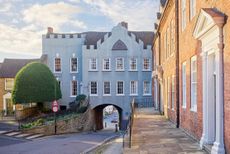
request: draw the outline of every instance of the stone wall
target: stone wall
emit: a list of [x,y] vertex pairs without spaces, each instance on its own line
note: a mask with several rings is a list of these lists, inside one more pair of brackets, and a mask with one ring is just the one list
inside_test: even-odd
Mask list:
[[[73,133],[85,131],[89,131],[93,130],[95,126],[93,125],[95,124],[94,119],[94,112],[90,107],[86,112],[80,115],[73,118],[68,119],[60,120],[57,121],[57,134]],[[26,129],[21,130],[25,133],[38,133],[46,135],[52,135],[54,134],[55,126],[53,122],[52,124],[48,125],[40,126],[35,128],[27,129]]]
[[36,107],[29,107],[31,108],[27,108],[20,110],[16,110],[16,118],[17,120],[21,120],[33,115],[37,113],[38,112],[38,108]]

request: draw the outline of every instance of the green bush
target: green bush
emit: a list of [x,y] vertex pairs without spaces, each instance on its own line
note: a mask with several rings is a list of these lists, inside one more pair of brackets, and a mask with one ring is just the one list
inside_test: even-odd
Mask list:
[[76,97],[76,101],[80,101],[80,102],[85,100],[87,96],[83,94],[81,94]]
[[83,106],[77,109],[77,113],[84,113],[87,109],[89,107],[85,106]]
[[41,63],[35,62],[28,64],[21,69],[16,75],[14,87],[12,93],[12,99],[15,104],[17,103],[19,104],[35,102],[49,102],[60,99],[62,97],[60,88],[56,79],[52,73],[47,66]]

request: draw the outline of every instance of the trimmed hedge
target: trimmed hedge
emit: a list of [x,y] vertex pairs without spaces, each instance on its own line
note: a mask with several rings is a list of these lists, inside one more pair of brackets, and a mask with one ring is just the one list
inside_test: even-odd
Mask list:
[[58,83],[56,79],[52,73],[47,66],[41,63],[35,62],[28,64],[21,69],[16,75],[14,87],[12,93],[12,101],[16,104],[21,104],[35,102],[49,102],[60,99],[62,96],[60,88]]

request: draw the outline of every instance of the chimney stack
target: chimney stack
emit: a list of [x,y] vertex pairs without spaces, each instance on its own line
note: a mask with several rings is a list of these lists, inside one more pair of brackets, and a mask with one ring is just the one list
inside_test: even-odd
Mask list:
[[53,33],[53,28],[52,27],[48,27],[47,30],[47,34]]
[[123,21],[121,22],[121,26],[126,27],[124,28],[128,29],[128,23]]

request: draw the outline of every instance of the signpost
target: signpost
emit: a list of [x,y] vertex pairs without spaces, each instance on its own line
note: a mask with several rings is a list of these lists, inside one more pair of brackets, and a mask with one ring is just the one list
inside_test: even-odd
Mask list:
[[52,104],[52,109],[54,113],[54,117],[55,127],[55,135],[57,131],[56,120],[56,112],[58,111],[58,107],[59,107],[58,103],[55,99]]

